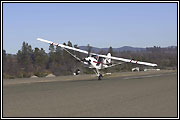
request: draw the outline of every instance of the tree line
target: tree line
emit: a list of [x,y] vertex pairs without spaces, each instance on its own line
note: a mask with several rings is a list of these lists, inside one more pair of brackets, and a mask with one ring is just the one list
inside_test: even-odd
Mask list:
[[[35,75],[39,77],[43,77],[51,73],[57,76],[64,75],[72,75],[72,74],[77,68],[81,70],[84,74],[93,73],[91,70],[84,68],[82,64],[75,59],[63,49],[57,46],[50,45],[49,48],[49,53],[46,53],[44,49],[35,47],[37,48],[32,49],[31,45],[23,41],[21,49],[15,54],[7,54],[5,50],[3,50],[3,78],[25,78],[30,77],[33,75]],[[109,52],[114,56],[137,60],[140,61],[146,61],[158,64],[158,68],[165,69],[176,69],[177,67],[177,47],[171,47],[163,48],[155,46],[153,47],[149,47],[148,49],[147,47],[145,51],[138,51],[134,52],[130,51],[120,51],[122,52],[113,51],[113,47],[109,47]],[[119,66],[113,67],[109,69],[110,72],[129,71],[130,71],[132,67],[139,66],[135,64],[127,63],[129,64],[123,64]],[[73,51],[69,51],[74,54],[78,57],[82,58],[88,56],[81,53]],[[69,40],[68,43],[63,44],[72,47],[78,48],[78,45],[73,45]],[[103,51],[99,52],[101,53],[108,54]],[[89,48],[89,52],[91,48],[89,44]],[[142,68],[147,66],[140,66]],[[109,70],[103,70],[107,72]]]

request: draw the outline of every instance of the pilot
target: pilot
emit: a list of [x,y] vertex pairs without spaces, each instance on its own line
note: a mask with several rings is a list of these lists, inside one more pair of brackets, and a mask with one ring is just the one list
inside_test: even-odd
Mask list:
[[92,55],[92,57],[96,59],[97,60],[98,60],[98,56],[96,55]]

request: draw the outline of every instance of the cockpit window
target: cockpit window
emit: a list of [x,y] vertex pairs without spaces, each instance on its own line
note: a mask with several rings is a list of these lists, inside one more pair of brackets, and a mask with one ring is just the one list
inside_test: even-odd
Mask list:
[[99,58],[97,57],[99,56],[95,55],[90,56],[94,58],[97,60]]

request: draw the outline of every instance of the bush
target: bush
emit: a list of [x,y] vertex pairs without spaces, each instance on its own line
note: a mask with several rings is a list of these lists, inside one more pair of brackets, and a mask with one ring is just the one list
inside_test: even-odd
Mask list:
[[5,73],[3,73],[3,79],[14,79],[15,77],[16,76],[9,75]]
[[17,75],[17,78],[23,78],[23,72],[19,72]]
[[38,77],[44,77],[48,75],[50,73],[46,72],[35,72],[34,75]]
[[28,78],[32,76],[32,73],[30,72],[26,72],[22,71],[20,72],[15,76],[18,78]]
[[23,78],[28,78],[32,76],[32,73],[25,73],[27,72],[23,73]]

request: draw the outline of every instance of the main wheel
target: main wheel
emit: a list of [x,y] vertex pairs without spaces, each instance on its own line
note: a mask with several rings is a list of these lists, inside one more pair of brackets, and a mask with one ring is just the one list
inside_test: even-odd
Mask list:
[[98,77],[98,80],[101,80],[103,76],[102,75],[101,73]]

